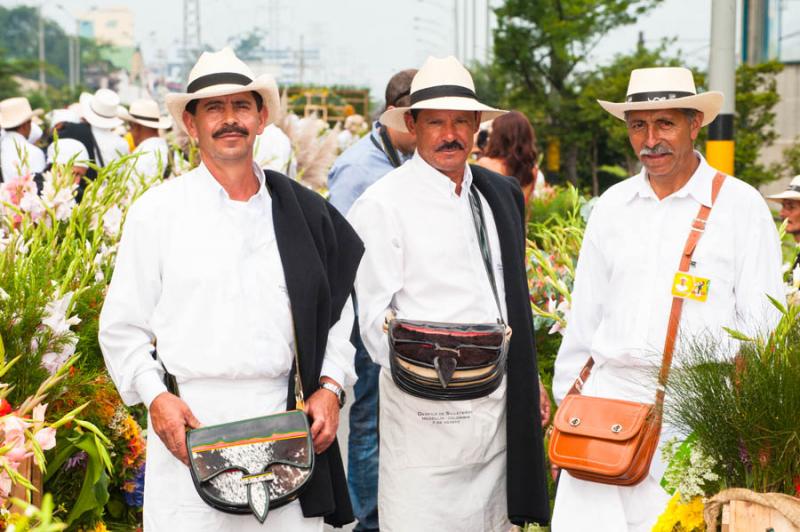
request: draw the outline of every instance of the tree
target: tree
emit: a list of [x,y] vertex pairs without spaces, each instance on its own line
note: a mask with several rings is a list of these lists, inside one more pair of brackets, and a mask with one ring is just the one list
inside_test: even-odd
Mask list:
[[257,60],[261,58],[265,55],[265,51],[262,42],[265,36],[263,30],[253,28],[250,32],[229,40],[229,42],[233,44],[233,48],[236,55],[244,60]]
[[770,62],[757,65],[742,64],[736,70],[736,108],[734,136],[735,140],[735,154],[734,158],[735,176],[757,187],[778,178],[781,170],[780,165],[766,166],[758,161],[761,150],[773,144],[778,135],[774,128],[775,120],[774,106],[781,100],[777,90],[776,76],[783,70],[783,65],[777,62]]
[[35,67],[35,62],[24,60],[6,58],[6,51],[0,48],[0,100],[20,95],[20,86],[14,78]]
[[498,22],[494,37],[495,62],[514,84],[508,94],[510,103],[516,108],[542,118],[544,136],[557,137],[565,148],[566,177],[577,185],[578,152],[591,140],[590,133],[576,125],[581,123],[581,109],[578,103],[581,87],[577,71],[587,60],[591,52],[603,36],[614,28],[634,22],[638,16],[659,4],[663,0],[541,0],[534,2],[527,0],[506,0],[505,4],[495,10]]

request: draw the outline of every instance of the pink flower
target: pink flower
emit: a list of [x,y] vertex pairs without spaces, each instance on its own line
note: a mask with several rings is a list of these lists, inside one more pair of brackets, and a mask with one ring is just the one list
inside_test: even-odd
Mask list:
[[[8,496],[10,492],[12,485],[11,479],[8,474],[5,470],[0,470],[0,502],[3,502]],[[15,464],[11,464],[12,469]]]
[[44,415],[47,408],[47,404],[41,404],[33,408],[32,417],[34,421],[40,422],[44,421]]
[[51,427],[47,427],[38,431],[34,436],[37,442],[42,449],[43,450],[48,450],[53,448],[56,444],[56,429]]

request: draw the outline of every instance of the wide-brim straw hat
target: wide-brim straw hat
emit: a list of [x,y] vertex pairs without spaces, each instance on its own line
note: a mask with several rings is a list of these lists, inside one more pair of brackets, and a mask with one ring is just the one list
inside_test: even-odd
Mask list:
[[177,128],[185,132],[183,121],[183,112],[190,101],[251,91],[257,92],[261,96],[268,111],[267,125],[271,123],[278,117],[280,109],[280,98],[276,82],[270,75],[264,74],[256,77],[250,67],[240,60],[228,46],[217,52],[204,52],[190,71],[186,93],[168,93],[165,98],[168,110]]
[[120,100],[118,94],[109,89],[98,89],[93,95],[89,93],[82,93],[80,97],[81,116],[90,124],[96,127],[104,129],[112,129],[124,123],[118,116],[119,112],[123,109],[120,105]]
[[0,101],[0,126],[4,129],[12,129],[21,125],[34,117],[42,113],[42,109],[32,110],[29,101],[24,97],[14,97]]
[[492,120],[508,111],[496,109],[480,102],[477,97],[473,80],[468,70],[453,55],[443,58],[429,57],[413,78],[410,91],[411,106],[405,107],[398,107],[385,111],[379,119],[380,123],[390,128],[400,131],[407,131],[404,116],[407,111],[419,109],[428,109],[481,112],[481,121]]
[[604,109],[617,118],[625,121],[625,113],[629,111],[669,109],[693,109],[703,113],[702,127],[708,124],[719,114],[724,98],[722,92],[710,91],[698,94],[696,90],[691,70],[681,67],[657,67],[636,69],[631,72],[625,102],[619,103],[597,100]]
[[800,201],[800,175],[798,175],[793,178],[785,191],[774,195],[767,196],[767,199],[775,201],[788,200],[796,200]]
[[130,110],[121,109],[118,114],[119,118],[128,122],[133,122],[152,129],[168,129],[172,124],[170,117],[161,117],[158,103],[150,99],[139,99],[130,104]]
[[88,168],[89,164],[89,157],[85,146],[79,140],[68,138],[59,138],[49,145],[47,152],[47,158],[48,162],[58,164],[67,164],[72,162],[72,166]]

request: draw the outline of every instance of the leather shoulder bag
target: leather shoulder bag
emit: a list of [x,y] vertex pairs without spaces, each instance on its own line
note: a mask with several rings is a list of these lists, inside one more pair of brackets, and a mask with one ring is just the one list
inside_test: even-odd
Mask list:
[[[658,445],[661,429],[665,386],[669,375],[684,298],[675,296],[672,302],[657,390],[654,404],[585,396],[579,394],[595,363],[591,356],[556,412],[549,444],[549,459],[576,478],[607,484],[628,486],[638,484],[649,474],[651,461]],[[679,272],[688,272],[693,252],[704,231],[711,207],[702,205],[694,220],[680,259]],[[712,207],[726,177],[717,172],[712,185]]]
[[[314,452],[308,417],[304,411],[304,397],[299,369],[299,360],[295,341],[295,374],[294,385],[296,409],[260,417],[198,428],[186,432],[186,443],[193,483],[201,499],[213,508],[227,513],[240,514],[252,513],[261,524],[266,520],[269,510],[283,506],[296,499],[303,491],[312,475],[314,464]],[[171,374],[166,373],[165,378],[169,391],[178,395],[177,383]]]
[[414,396],[436,400],[464,400],[486,396],[499,387],[505,373],[507,355],[512,329],[504,323],[492,263],[491,252],[480,199],[471,186],[469,198],[472,215],[485,269],[492,289],[499,316],[497,323],[442,323],[388,318],[385,327],[389,342],[391,375],[398,387]]

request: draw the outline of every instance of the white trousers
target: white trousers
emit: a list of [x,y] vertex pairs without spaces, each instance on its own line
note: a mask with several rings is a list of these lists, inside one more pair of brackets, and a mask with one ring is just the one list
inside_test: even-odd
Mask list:
[[382,369],[379,382],[380,400],[379,405],[380,457],[378,501],[381,531],[386,532],[417,532],[426,531],[449,532],[507,532],[511,526],[507,518],[506,481],[506,387],[505,380],[498,390],[486,397],[462,401],[436,401],[418,398],[405,393],[393,383],[388,369]]
[[[237,515],[224,513],[209,506],[201,499],[194,488],[189,469],[169,452],[155,432],[148,432],[144,501],[144,532],[216,532],[229,530],[239,532],[274,530],[293,532],[321,532],[323,528],[323,518],[304,518],[298,501],[270,511],[264,525],[260,524],[251,514]],[[256,417],[285,410],[288,385],[288,377],[278,379],[240,380],[193,380],[180,385],[181,398],[188,404],[197,419],[205,425],[215,424]]]
[[[551,528],[551,532],[650,532],[659,516],[665,509],[670,496],[659,484],[666,466],[661,459],[661,444],[652,461],[649,475],[640,483],[634,486],[615,486],[576,479],[566,472],[562,471],[557,489]],[[652,403],[655,398],[655,370],[640,368],[633,369],[606,364],[595,365],[583,389],[584,395]],[[663,427],[661,437],[662,443],[674,435],[674,431],[669,427]]]

